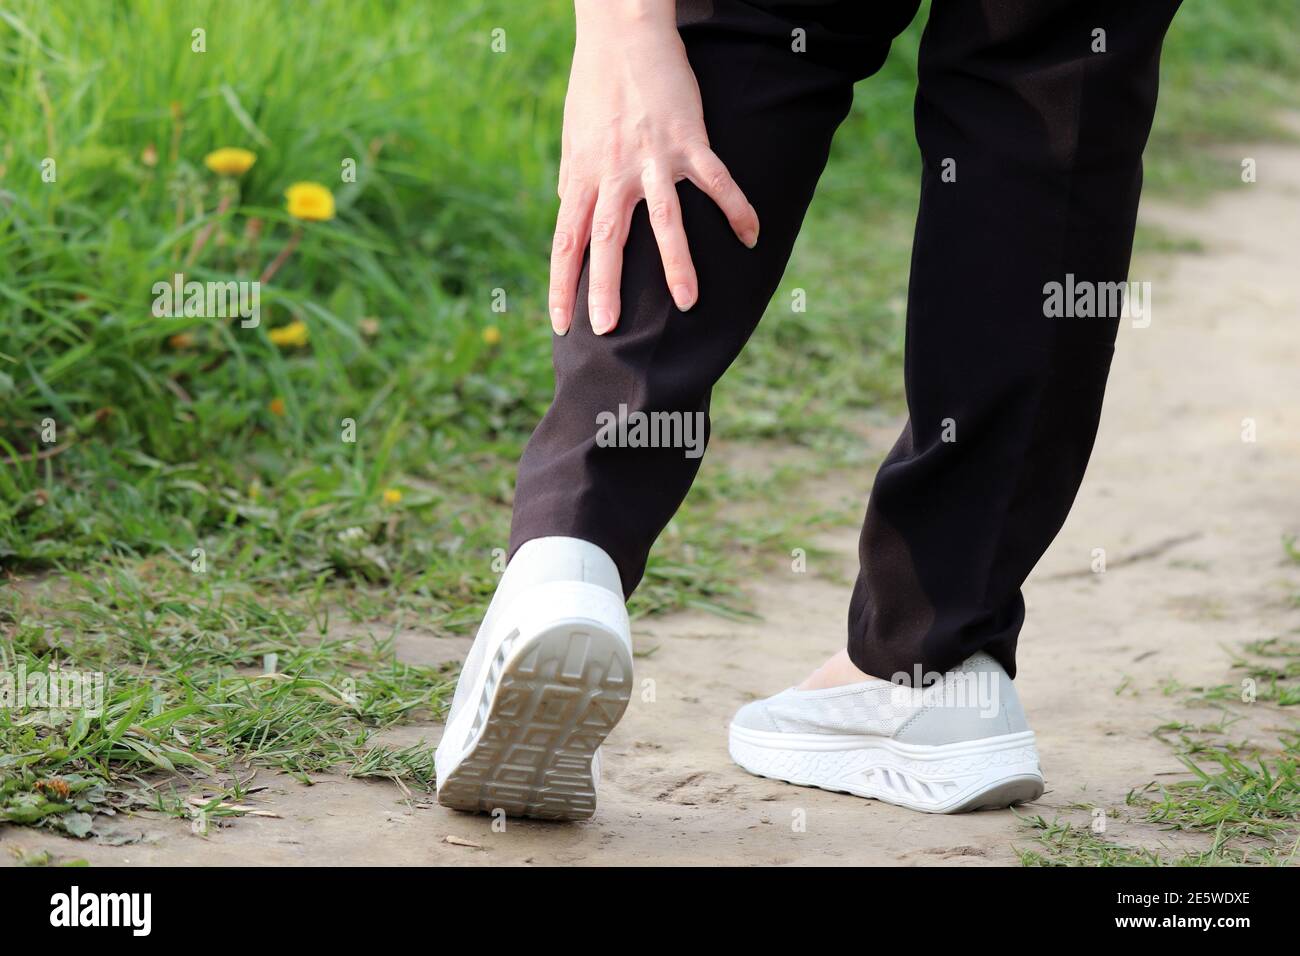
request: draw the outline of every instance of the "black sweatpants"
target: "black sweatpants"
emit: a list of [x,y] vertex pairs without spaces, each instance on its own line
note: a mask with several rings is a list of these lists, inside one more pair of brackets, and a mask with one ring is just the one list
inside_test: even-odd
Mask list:
[[[876,476],[860,540],[860,570],[848,613],[848,648],[857,667],[880,678],[948,670],[983,649],[1015,675],[1014,649],[1025,611],[1019,587],[1059,530],[1075,497],[1093,444],[1119,317],[1053,317],[1044,313],[1046,284],[1126,281],[1142,175],[1141,157],[1155,109],[1160,45],[1179,0],[934,0],[921,44],[914,120],[924,165],[910,279],[905,358],[908,423]],[[571,331],[554,339],[555,398],[523,454],[517,484],[510,552],[531,538],[562,534],[592,541],[613,556],[629,595],[642,578],[649,549],[683,500],[700,464],[678,447],[612,447],[598,439],[599,423],[618,411],[707,413],[711,389],[744,346],[779,282],[838,125],[849,111],[853,83],[879,69],[893,39],[915,16],[919,0],[859,0],[799,3],[680,0],[679,28],[699,83],[711,145],[758,211],[762,232],[756,249],[744,248],[712,202],[688,182],[679,184],[684,223],[699,281],[698,303],[685,315],[671,300],[644,202],[635,211],[625,249],[620,325],[598,338],[587,321],[585,267]]]

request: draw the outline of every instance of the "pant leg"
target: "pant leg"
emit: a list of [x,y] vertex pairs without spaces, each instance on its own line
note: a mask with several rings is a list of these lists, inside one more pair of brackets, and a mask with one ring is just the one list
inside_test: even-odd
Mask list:
[[[1014,649],[1025,611],[1020,586],[1059,530],[1078,490],[1095,437],[1118,318],[1046,318],[1044,284],[1064,281],[1115,282],[1127,279],[1142,174],[1141,157],[1155,109],[1160,46],[1179,0],[935,0],[921,45],[915,115],[924,168],[910,282],[905,367],[909,423],[876,477],[860,541],[861,568],[849,611],[849,655],[860,669],[883,678],[948,670],[979,649],[989,652],[1014,676]],[[954,160],[955,181],[944,181],[945,160]],[[1104,30],[1105,52],[1094,52],[1098,29]]]
[[679,28],[700,88],[710,144],[758,211],[762,233],[753,251],[736,240],[722,214],[707,197],[686,181],[678,185],[684,224],[699,281],[698,303],[688,314],[677,311],[670,297],[644,202],[636,208],[624,252],[621,319],[614,333],[596,337],[589,326],[586,305],[588,270],[583,268],[573,326],[567,335],[552,340],[556,387],[553,403],[524,450],[517,481],[510,553],[532,538],[563,534],[596,543],[613,557],[629,595],[641,579],[650,547],[685,497],[701,462],[678,447],[604,447],[596,439],[601,414],[671,412],[707,417],[710,390],[749,338],[778,284],[828,152],[832,134],[850,108],[853,80],[878,69],[893,38],[915,14],[916,0],[895,3],[869,17],[856,3],[746,3],[735,0],[681,0],[678,7]]

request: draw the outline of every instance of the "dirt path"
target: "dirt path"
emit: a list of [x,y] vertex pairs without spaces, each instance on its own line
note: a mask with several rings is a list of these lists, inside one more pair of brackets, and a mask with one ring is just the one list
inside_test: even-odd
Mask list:
[[[1159,692],[1165,681],[1220,684],[1227,673],[1226,647],[1296,628],[1300,612],[1288,603],[1280,535],[1300,529],[1300,275],[1300,149],[1272,146],[1246,150],[1258,162],[1259,182],[1230,189],[1202,209],[1143,206],[1143,220],[1202,243],[1203,251],[1147,258],[1135,264],[1132,278],[1154,283],[1154,313],[1149,329],[1123,328],[1096,453],[1075,510],[1026,588],[1029,611],[1017,684],[1039,741],[1049,790],[1028,812],[1087,823],[1087,806],[1121,808],[1128,791],[1181,768],[1150,730],[1178,713],[1177,698]],[[488,818],[468,817],[404,797],[392,784],[324,777],[312,788],[264,771],[255,803],[281,818],[242,818],[202,839],[177,820],[122,820],[108,837],[82,843],[12,826],[0,831],[0,845],[95,863],[414,863],[513,864],[820,863],[973,865],[1016,862],[1013,846],[1032,842],[1011,811],[937,817],[748,776],[727,759],[725,726],[738,705],[794,683],[840,644],[855,556],[856,528],[818,541],[831,556],[810,561],[808,573],[793,573],[786,548],[753,587],[762,621],[740,624],[697,613],[660,618],[635,627],[639,692],[609,743],[598,815],[586,825],[553,825],[512,821],[499,833]],[[459,658],[469,642],[407,632],[400,640],[402,655],[422,663]],[[865,503],[870,474],[827,482],[814,493]],[[1111,839],[1172,847],[1172,837],[1116,822]],[[434,742],[440,728],[426,724],[388,735],[394,743]],[[1095,548],[1106,550],[1106,573],[1091,572]],[[1258,440],[1242,441],[1243,419],[1254,419]],[[883,453],[897,423],[879,435]]]

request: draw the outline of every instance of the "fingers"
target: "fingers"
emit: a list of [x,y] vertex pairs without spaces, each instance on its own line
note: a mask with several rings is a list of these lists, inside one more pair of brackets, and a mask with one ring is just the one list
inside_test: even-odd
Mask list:
[[[590,244],[588,306],[592,331],[601,336],[617,327],[621,311],[620,288],[624,251],[632,209],[643,191],[670,293],[679,310],[688,311],[698,300],[698,282],[683,224],[681,207],[670,165],[650,161],[643,167],[639,192],[633,184],[620,185],[607,179],[598,187],[581,187],[582,178],[573,176],[564,163],[561,205],[552,249],[549,310],[555,334],[564,335],[571,326],[585,248]],[[691,153],[685,169],[686,176],[720,208],[739,240],[750,249],[757,244],[759,229],[757,214],[720,159],[706,147]]]
[[669,290],[678,309],[686,312],[694,305],[697,298],[697,279],[683,226],[680,206],[674,180],[660,164],[652,163],[645,168],[642,179],[650,221],[660,253]]
[[592,329],[598,336],[607,333],[617,325],[620,308],[619,298],[624,244],[626,240],[633,197],[628,190],[606,185],[601,189],[592,215],[590,238],[590,263],[588,289],[588,305]]
[[730,174],[725,165],[710,149],[702,148],[691,155],[687,172],[690,179],[697,187],[712,199],[725,215],[736,235],[744,245],[752,249],[758,241],[759,224],[756,212]]
[[566,334],[571,324],[577,288],[595,200],[595,191],[575,189],[562,199],[552,246],[548,306],[554,333],[561,335]]

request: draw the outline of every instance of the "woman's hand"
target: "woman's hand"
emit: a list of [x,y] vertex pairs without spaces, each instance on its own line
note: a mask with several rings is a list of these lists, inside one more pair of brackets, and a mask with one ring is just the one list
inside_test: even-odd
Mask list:
[[559,184],[560,206],[551,259],[549,306],[554,332],[564,335],[570,327],[584,250],[591,245],[588,302],[591,325],[597,334],[607,333],[617,325],[623,248],[635,204],[645,197],[671,295],[679,310],[691,309],[697,298],[697,281],[684,230],[675,183],[687,178],[719,205],[740,241],[752,248],[758,240],[759,224],[755,211],[708,144],[699,90],[676,27],[674,0],[577,0],[577,39],[565,107]]

